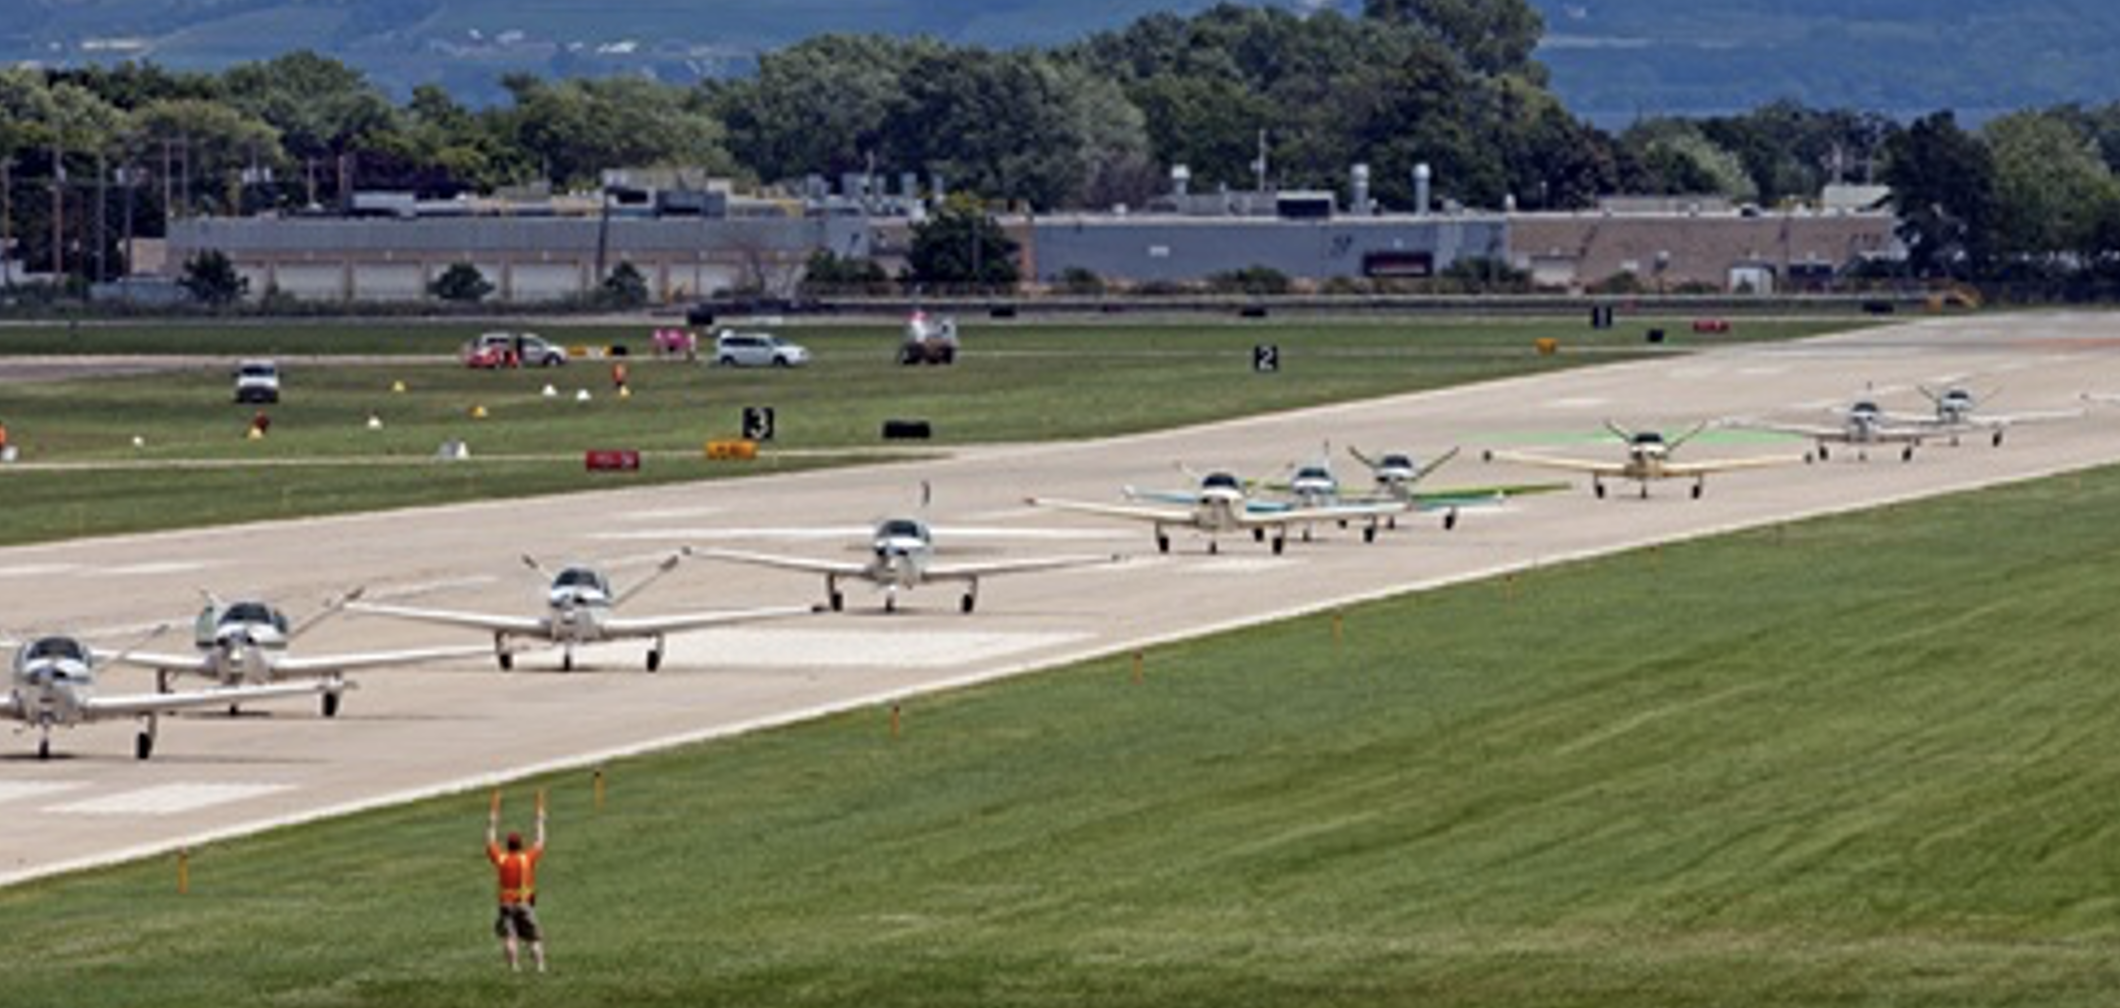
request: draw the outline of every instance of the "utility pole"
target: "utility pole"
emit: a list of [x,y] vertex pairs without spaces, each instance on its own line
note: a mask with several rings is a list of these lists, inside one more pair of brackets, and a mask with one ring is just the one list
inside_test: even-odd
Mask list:
[[13,288],[12,268],[13,244],[11,231],[12,209],[12,167],[14,158],[11,151],[6,158],[0,158],[0,286]]
[[107,231],[107,166],[105,152],[99,148],[97,155],[95,250],[95,283],[108,280]]
[[119,169],[119,180],[124,199],[123,220],[123,237],[124,243],[123,276],[133,275],[135,258],[134,239],[134,210],[135,190],[138,180],[138,170],[131,161],[132,152],[128,151],[126,164]]

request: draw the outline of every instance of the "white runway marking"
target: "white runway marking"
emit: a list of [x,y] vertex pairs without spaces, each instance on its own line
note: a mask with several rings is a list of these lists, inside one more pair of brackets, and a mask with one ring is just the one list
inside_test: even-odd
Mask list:
[[695,506],[697,507],[674,508],[625,512],[615,516],[622,521],[667,521],[705,517],[725,513],[728,509],[722,506]]
[[1751,377],[1769,377],[1776,376],[1786,373],[1787,368],[1782,366],[1758,366],[1756,367],[1747,367],[1738,369],[1736,373],[1742,376]]
[[[701,634],[681,644],[673,639],[670,645],[701,656],[713,664],[781,668],[847,667],[942,668],[992,660],[1027,651],[1072,643],[1090,636],[1085,633],[938,631],[921,628],[902,633],[880,633],[875,630],[843,631],[727,630]],[[946,595],[941,598],[954,610],[955,597]]]
[[0,567],[0,579],[9,580],[31,577],[70,573],[77,569],[79,565],[62,563],[52,564],[24,564]]
[[256,784],[176,783],[123,792],[50,808],[45,811],[56,813],[90,815],[175,815],[288,790],[288,785]]
[[1258,574],[1283,569],[1293,565],[1296,561],[1269,557],[1259,558],[1212,558],[1179,566],[1180,571],[1189,574],[1221,575],[1228,574]]
[[1546,409],[1558,410],[1590,409],[1605,406],[1610,400],[1600,397],[1572,397],[1552,400],[1544,404]]
[[202,561],[164,561],[96,569],[91,569],[85,573],[101,576],[139,577],[189,573],[207,569],[218,564]]
[[79,782],[14,781],[0,781],[0,805],[10,802],[41,798],[82,786]]

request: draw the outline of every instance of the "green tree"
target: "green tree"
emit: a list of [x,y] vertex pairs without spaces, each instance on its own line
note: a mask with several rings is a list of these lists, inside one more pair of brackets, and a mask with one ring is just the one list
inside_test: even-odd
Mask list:
[[978,202],[965,194],[955,194],[927,220],[914,224],[908,260],[912,279],[917,283],[936,285],[972,285],[984,288],[1010,288],[1019,281],[1018,247]]
[[1978,277],[1991,264],[1996,218],[1995,167],[1991,153],[1979,139],[1960,128],[1950,112],[1939,112],[1918,120],[1886,142],[1883,179],[1892,191],[1892,200],[1899,219],[1898,233],[1908,246],[1909,266],[1922,276]]
[[438,299],[454,303],[475,304],[491,294],[496,288],[475,265],[467,262],[459,262],[450,265],[429,284],[429,293]]
[[1525,0],[1364,0],[1363,15],[1369,19],[1418,25],[1435,33],[1473,69],[1486,75],[1516,74],[1544,84],[1546,71],[1531,59],[1544,31],[1543,17]]
[[248,292],[249,280],[238,273],[230,259],[219,250],[209,249],[196,254],[185,262],[179,283],[197,302],[216,307],[225,306],[243,297]]
[[577,186],[597,184],[604,169],[635,167],[678,167],[699,169],[712,174],[730,174],[737,166],[723,145],[723,131],[704,94],[639,78],[573,79],[550,83],[515,75],[505,80],[515,104],[497,119],[556,184]]
[[2100,244],[2100,232],[2106,205],[2119,198],[2113,173],[2099,154],[2094,138],[2077,122],[2061,115],[2041,112],[2021,112],[1990,121],[1981,132],[1993,156],[1996,221],[1995,247],[2000,255],[2049,259],[2068,253],[2080,258],[2094,257],[2110,249]]
[[755,77],[710,86],[714,106],[727,125],[729,150],[741,161],[767,180],[793,179],[815,172],[830,177],[869,169],[871,156],[883,155],[892,108],[904,99],[904,72],[915,60],[941,54],[941,45],[929,39],[902,41],[883,36],[837,34],[816,37],[762,56]]
[[600,302],[609,307],[629,309],[641,307],[648,303],[650,294],[646,280],[642,273],[630,262],[620,262],[610,273],[600,286],[598,293]]
[[872,259],[840,256],[828,249],[817,249],[807,260],[801,286],[807,291],[815,293],[840,292],[885,293],[891,286],[889,278],[883,267]]

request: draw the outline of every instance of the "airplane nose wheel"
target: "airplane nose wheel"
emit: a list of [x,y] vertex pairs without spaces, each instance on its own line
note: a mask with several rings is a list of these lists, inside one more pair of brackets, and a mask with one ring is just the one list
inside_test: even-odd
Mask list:
[[1700,499],[1704,493],[1704,483],[1697,483],[1692,487],[1691,494],[1693,499]]
[[1376,525],[1368,525],[1363,530],[1363,541],[1366,543],[1373,543],[1376,538],[1378,529]]
[[976,604],[975,595],[968,592],[960,599],[960,611],[964,614],[969,614],[973,612]]
[[1272,553],[1275,555],[1281,555],[1285,549],[1285,536],[1276,536],[1272,541]]
[[340,709],[341,695],[334,691],[327,691],[322,696],[321,702],[322,716],[328,719],[336,717]]

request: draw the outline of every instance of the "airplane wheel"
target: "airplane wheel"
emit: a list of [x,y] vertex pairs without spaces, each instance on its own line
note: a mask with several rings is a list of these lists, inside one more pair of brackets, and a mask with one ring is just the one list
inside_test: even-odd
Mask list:
[[1207,550],[1211,556],[1218,553],[1218,541],[1211,539]]
[[1902,462],[1910,462],[1914,455],[1914,446],[1909,446],[1902,451]]
[[960,605],[960,611],[965,614],[969,614],[973,612],[975,607],[975,596],[968,593],[961,598]]
[[49,760],[51,755],[51,745],[48,739],[41,739],[39,743],[38,752],[38,758],[40,761]]
[[153,734],[143,731],[136,735],[136,743],[135,747],[136,759],[145,761],[150,758],[154,744]]
[[1458,520],[1458,513],[1454,510],[1446,513],[1443,523],[1443,527],[1445,531],[1453,530]]
[[1991,445],[1998,448],[2002,445],[2004,435],[2001,430],[1997,430],[1994,434],[1991,440]]
[[1396,530],[1397,526],[1396,519],[1396,515],[1386,518],[1386,527],[1392,530]]
[[572,672],[574,668],[574,661],[573,656],[570,652],[563,655],[562,668],[562,672]]
[[1302,533],[1302,539],[1305,543],[1312,541],[1312,530],[1306,526]]
[[1344,530],[1344,529],[1348,528],[1348,521],[1344,519],[1338,521],[1338,527]]
[[1692,487],[1691,494],[1692,498],[1697,500],[1703,496],[1704,490],[1704,485],[1697,483]]
[[336,692],[327,692],[322,695],[321,704],[322,716],[327,719],[336,717],[339,712],[342,696]]
[[844,610],[844,594],[836,591],[828,594],[828,600],[829,608],[834,612],[840,612]]
[[502,671],[508,671],[512,670],[513,664],[513,657],[512,653],[503,651],[496,654],[496,658],[498,666]]
[[1818,446],[1816,454],[1819,461],[1828,461],[1830,458],[1829,451],[1825,445],[1822,444]]
[[1170,541],[1168,537],[1160,535],[1156,537],[1156,543],[1158,552],[1162,554],[1167,554],[1170,550]]
[[1363,539],[1365,543],[1374,543],[1377,533],[1377,527],[1373,525],[1363,528]]
[[1272,553],[1275,555],[1282,555],[1285,545],[1285,537],[1276,536],[1272,542]]
[[646,664],[646,668],[648,672],[657,672],[661,665],[663,655],[661,649],[652,649],[647,653]]
[[240,716],[240,712],[239,705],[231,704],[228,708],[228,717],[235,718]]
[[1265,530],[1262,528],[1256,528],[1252,531],[1255,543],[1262,543],[1265,539]]
[[1606,495],[1606,488],[1600,483],[1593,483],[1593,490],[1595,497],[1599,499],[1604,499]]
[[887,594],[884,603],[884,611],[887,613],[895,613],[897,608],[895,596]]

